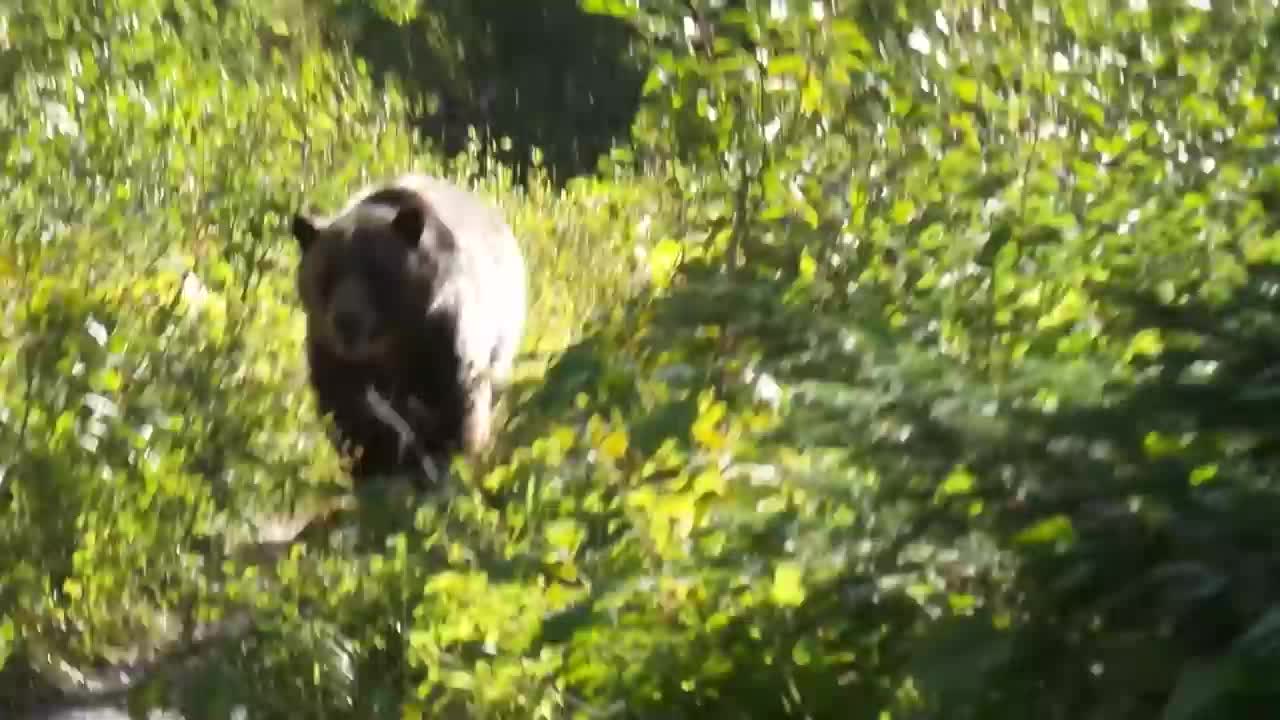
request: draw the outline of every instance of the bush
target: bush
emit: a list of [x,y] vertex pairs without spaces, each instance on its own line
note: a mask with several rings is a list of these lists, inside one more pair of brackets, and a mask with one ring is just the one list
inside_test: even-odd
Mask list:
[[[0,12],[6,239],[0,266],[0,447],[3,483],[0,646],[9,657],[4,705],[23,709],[136,665],[139,683],[93,695],[219,719],[241,704],[266,717],[997,717],[1198,718],[1259,715],[1273,698],[1275,444],[1268,420],[1278,328],[1271,306],[1276,268],[1276,16],[1265,2],[1231,6],[990,3],[580,3],[633,25],[651,69],[629,147],[614,148],[595,174],[558,187],[537,167],[520,183],[477,144],[449,162],[411,133],[404,96],[325,44],[327,17],[299,24],[294,6],[110,0],[93,14],[54,3]],[[412,166],[472,183],[506,210],[531,259],[533,324],[499,448],[434,497],[416,502],[378,491],[282,549],[262,546],[297,529],[274,516],[322,503],[342,483],[305,392],[285,218],[301,201],[332,207],[356,184]]]

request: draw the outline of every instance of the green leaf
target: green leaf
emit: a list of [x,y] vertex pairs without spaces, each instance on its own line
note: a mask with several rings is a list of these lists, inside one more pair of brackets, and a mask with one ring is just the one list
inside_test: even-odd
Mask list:
[[15,624],[11,618],[6,617],[0,620],[0,666],[4,666],[12,654],[14,647],[14,642],[16,635],[16,629]]
[[792,650],[792,661],[798,666],[804,667],[808,665],[812,662],[813,656],[812,650],[806,641],[801,641],[794,644]]
[[474,687],[476,678],[472,673],[461,670],[452,670],[444,673],[442,679],[446,687],[458,690],[469,690]]
[[802,251],[798,262],[797,273],[799,281],[803,283],[811,282],[815,276],[817,268],[817,262],[805,247]]
[[[805,83],[801,95],[801,107],[804,112],[809,113],[815,113],[819,112],[823,109],[822,104],[825,94],[825,87],[817,74],[810,76]],[[816,220],[810,225],[816,227]]]
[[962,467],[953,470],[944,480],[939,489],[940,493],[945,496],[965,495],[971,493],[974,487],[976,479],[972,474]]
[[1055,328],[1075,323],[1082,318],[1088,309],[1088,300],[1084,293],[1074,288],[1070,288],[1050,313],[1039,320],[1038,326],[1042,328]]
[[948,604],[953,612],[960,615],[971,613],[977,604],[977,598],[971,594],[957,593],[952,593],[948,595]]
[[832,33],[841,45],[864,55],[872,53],[874,49],[858,24],[852,20],[845,18],[837,18],[832,21],[831,26]]
[[1197,467],[1190,472],[1189,483],[1193,486],[1200,486],[1212,480],[1217,476],[1219,467],[1215,462]]
[[1075,531],[1072,521],[1068,516],[1059,514],[1045,519],[1019,532],[1015,537],[1016,542],[1024,544],[1072,543],[1075,539]]
[[545,532],[548,543],[558,549],[573,552],[581,541],[584,535],[582,527],[572,518],[560,518],[549,524]]
[[904,225],[911,221],[915,214],[916,210],[916,205],[909,199],[903,198],[894,202],[890,215],[894,223],[898,225]]
[[648,265],[651,279],[656,286],[665,287],[679,263],[683,253],[683,249],[680,243],[673,239],[664,238],[655,245],[648,253]]
[[804,602],[806,594],[803,582],[803,570],[797,563],[785,561],[776,565],[770,595],[774,603],[783,606],[797,606]]
[[977,81],[966,77],[958,77],[953,82],[952,86],[953,90],[962,101],[969,104],[976,104],[979,96],[979,85]]
[[90,385],[95,391],[107,393],[116,393],[121,389],[122,383],[122,379],[120,373],[116,370],[112,368],[102,368],[93,374],[90,381]]
[[580,0],[580,7],[584,12],[595,14],[623,18],[631,18],[637,15],[638,9],[625,0]]
[[771,59],[767,66],[767,71],[769,75],[777,76],[780,75],[797,75],[803,73],[807,67],[807,60],[805,56],[793,53],[778,56]]
[[1136,334],[1130,342],[1125,355],[1127,361],[1137,357],[1151,357],[1158,356],[1163,350],[1163,343],[1159,329],[1147,328]]

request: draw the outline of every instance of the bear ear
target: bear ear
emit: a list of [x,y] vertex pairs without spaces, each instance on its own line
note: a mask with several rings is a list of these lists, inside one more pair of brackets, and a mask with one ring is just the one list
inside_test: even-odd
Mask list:
[[315,223],[308,217],[300,212],[294,215],[292,222],[292,232],[302,251],[306,252],[313,243],[319,233]]
[[392,228],[404,243],[411,248],[417,248],[425,229],[426,221],[425,209],[418,205],[409,205],[400,209],[391,223]]

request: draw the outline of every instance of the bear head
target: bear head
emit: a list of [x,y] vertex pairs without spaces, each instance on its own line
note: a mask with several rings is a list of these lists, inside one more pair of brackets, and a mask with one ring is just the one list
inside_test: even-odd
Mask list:
[[376,363],[388,358],[404,335],[431,304],[433,284],[443,253],[451,246],[452,237],[419,193],[392,186],[367,195],[336,217],[324,221],[301,212],[294,216],[291,229],[302,253],[297,273],[298,293],[308,321],[310,337],[338,357],[354,363]]

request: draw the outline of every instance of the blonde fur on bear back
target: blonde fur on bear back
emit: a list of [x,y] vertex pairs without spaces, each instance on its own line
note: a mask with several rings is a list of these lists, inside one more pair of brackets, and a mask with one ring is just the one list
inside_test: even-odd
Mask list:
[[[437,288],[430,312],[448,312],[458,315],[458,350],[469,367],[464,372],[469,376],[486,370],[494,382],[503,383],[510,377],[523,329],[527,298],[526,268],[518,241],[500,211],[473,192],[443,179],[411,171],[385,182],[372,184],[357,192],[342,210],[328,221],[334,223],[356,223],[366,219],[388,221],[393,210],[383,205],[365,202],[371,195],[385,188],[404,188],[412,191],[425,200],[430,213],[448,229],[454,240],[453,261],[460,268]],[[491,354],[484,351],[486,347],[494,348]],[[473,366],[477,362],[488,367]]]
[[388,220],[388,206],[366,202],[374,193],[389,188],[403,188],[413,191],[425,200],[430,210],[455,236],[458,243],[473,246],[478,243],[493,244],[517,244],[509,226],[498,209],[479,197],[476,193],[441,178],[416,172],[403,174],[388,181],[369,184],[353,194],[343,208],[324,220],[323,224],[335,227],[347,224],[353,225],[362,220]]

